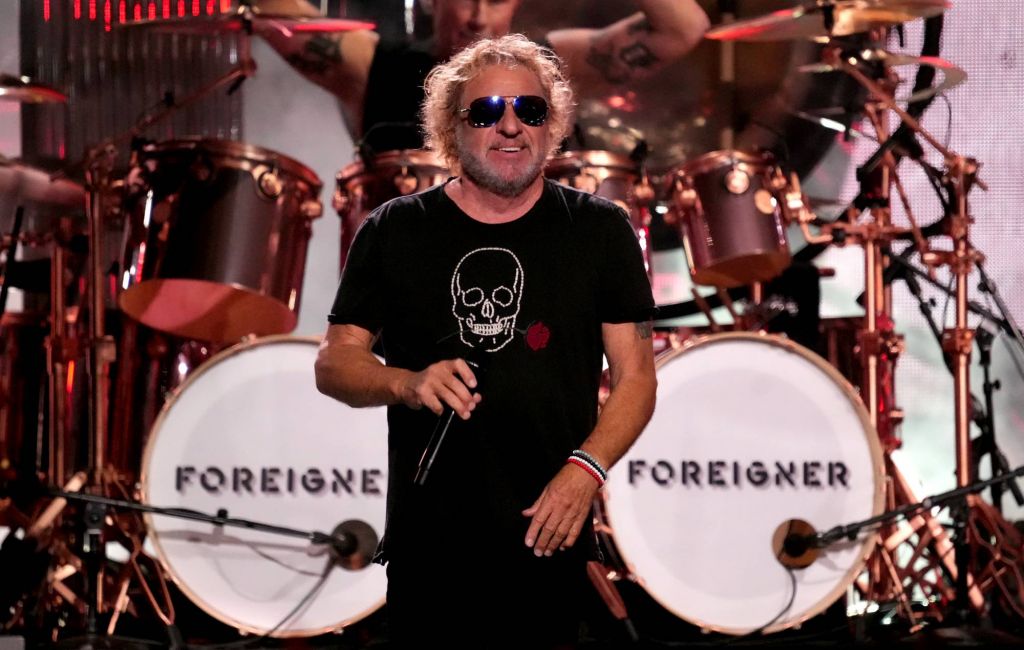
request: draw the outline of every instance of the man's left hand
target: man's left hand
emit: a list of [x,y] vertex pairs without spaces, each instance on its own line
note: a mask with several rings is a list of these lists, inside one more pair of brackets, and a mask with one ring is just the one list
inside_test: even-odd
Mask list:
[[533,548],[536,556],[551,556],[556,549],[567,549],[575,543],[590,514],[592,504],[599,487],[593,477],[576,465],[567,463],[548,484],[534,504],[522,512],[524,516],[532,518],[525,540],[526,545]]

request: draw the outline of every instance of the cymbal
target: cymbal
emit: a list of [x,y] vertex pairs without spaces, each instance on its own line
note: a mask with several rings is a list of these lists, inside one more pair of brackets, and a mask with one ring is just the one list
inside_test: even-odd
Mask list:
[[[849,60],[853,62],[867,63],[878,62],[889,68],[908,66],[928,66],[933,68],[941,79],[937,84],[908,95],[894,97],[898,102],[916,102],[945,92],[957,86],[967,79],[967,74],[963,69],[944,59],[932,56],[916,56],[899,53],[892,53],[878,48],[862,50]],[[834,106],[814,109],[809,111],[812,122],[822,117],[846,116],[850,111],[849,107]],[[800,66],[796,68],[800,73],[826,73],[842,71],[840,67],[831,63],[820,62]],[[807,115],[798,115],[807,119]]]
[[246,14],[256,24],[262,23],[267,24],[296,33],[333,33],[357,30],[369,30],[375,27],[375,23],[343,19],[326,18],[301,14],[290,11],[274,12],[262,11],[257,7],[246,8],[241,6],[237,12],[210,16],[168,19],[150,19],[125,22],[119,25],[120,28],[133,29],[150,29],[154,31],[198,35],[211,35],[242,32],[245,28]]
[[706,32],[705,37],[713,40],[732,41],[766,41],[808,39],[849,36],[918,19],[938,15],[951,6],[947,0],[819,0],[819,1],[773,12],[764,16],[715,26]]
[[49,86],[32,81],[29,77],[21,76],[14,76],[0,73],[0,100],[13,101],[25,103],[66,103],[68,98],[65,94]]
[[0,198],[9,197],[16,203],[27,203],[69,208],[85,206],[85,191],[81,185],[73,181],[65,179],[55,179],[47,172],[18,162],[0,159]]

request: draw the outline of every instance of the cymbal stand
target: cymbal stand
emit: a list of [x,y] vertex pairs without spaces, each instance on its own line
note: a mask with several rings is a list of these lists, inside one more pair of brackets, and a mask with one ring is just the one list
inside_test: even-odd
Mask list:
[[[969,308],[968,293],[969,275],[974,265],[982,263],[985,257],[970,244],[969,229],[973,220],[969,212],[968,195],[975,185],[988,189],[978,177],[980,165],[977,161],[954,152],[943,145],[914,118],[896,104],[891,95],[862,73],[855,64],[837,57],[838,66],[872,93],[880,104],[893,111],[914,134],[923,137],[944,159],[943,181],[949,198],[949,232],[953,246],[949,251],[925,250],[921,259],[931,268],[948,266],[955,278],[955,326],[943,331],[944,347],[954,368],[954,401],[957,486],[962,488],[972,484],[974,476],[970,430],[971,419],[970,360],[974,334],[967,321]],[[985,614],[984,604],[980,607],[971,593],[968,569],[976,562],[979,551],[986,551],[986,560],[980,568],[980,586],[988,590],[997,587],[1018,615],[1024,614],[1024,604],[1020,587],[1021,563],[1024,556],[1024,541],[994,508],[983,502],[975,493],[967,497],[964,515],[955,525],[964,533],[958,541],[956,562],[958,571],[954,616],[957,623],[968,620],[971,609]]]
[[[87,483],[83,490],[101,494],[117,489],[123,490],[122,479],[108,462],[106,445],[109,439],[110,368],[116,357],[116,342],[105,330],[107,277],[100,251],[104,220],[108,215],[107,200],[116,193],[113,178],[118,145],[133,141],[152,126],[224,87],[231,93],[256,70],[250,51],[252,10],[247,6],[240,13],[245,26],[239,41],[239,64],[220,77],[201,87],[181,101],[145,117],[131,128],[92,147],[87,151],[84,162],[88,199],[86,210],[90,246],[87,287],[88,320],[85,345],[88,357],[89,408]],[[87,528],[82,553],[85,563],[75,558],[53,572],[51,587],[72,597],[63,581],[86,566],[87,624],[90,633],[95,631],[95,615],[105,611],[103,566],[94,567],[96,531]],[[127,527],[114,519],[122,538],[126,538],[130,549],[141,549],[145,527],[140,524]],[[67,339],[63,312],[54,321],[56,347],[64,351]],[[48,509],[45,521],[34,522],[32,527],[40,532],[58,520],[63,503],[58,510]],[[159,618],[169,625],[173,624],[173,609],[169,606],[161,608],[153,597],[149,599]],[[56,430],[51,434],[51,455],[62,450],[66,431]],[[123,571],[114,593],[125,594],[133,573]],[[58,453],[59,458],[51,458],[51,467],[63,478],[62,456]],[[50,381],[57,393],[64,390],[56,374]],[[156,577],[161,591],[166,592],[163,575],[157,570]],[[66,414],[54,413],[54,422],[64,422]],[[94,514],[82,508],[86,522]],[[115,616],[106,632],[112,635]],[[141,581],[143,573],[134,566],[136,575]],[[144,584],[144,589],[150,596],[153,590]]]
[[[891,75],[879,82],[869,77],[858,67],[859,58],[845,54],[839,46],[825,48],[824,61],[852,76],[872,94],[865,108],[879,141],[881,155],[872,156],[872,165],[857,170],[865,201],[848,209],[844,219],[824,227],[820,236],[809,231],[810,211],[799,206],[803,202],[797,181],[785,204],[800,215],[801,228],[810,243],[856,243],[864,248],[865,316],[858,340],[862,361],[861,394],[885,452],[888,508],[896,508],[917,501],[908,482],[899,470],[890,454],[901,446],[896,430],[903,418],[903,411],[894,405],[895,363],[903,348],[902,338],[893,329],[891,287],[884,280],[889,243],[909,232],[922,255],[927,252],[927,243],[914,219],[909,200],[897,173],[897,161],[891,150],[886,111],[895,110],[900,117],[913,120],[892,101],[894,82]],[[867,564],[867,573],[858,583],[867,599],[878,601],[895,600],[902,614],[915,626],[925,617],[910,605],[915,591],[923,592],[929,603],[948,601],[954,597],[950,581],[963,582],[962,598],[978,611],[983,607],[983,598],[969,572],[958,569],[951,556],[953,546],[943,526],[926,510],[902,526],[888,524],[880,529],[881,542]],[[891,219],[891,190],[895,188],[911,223],[910,230],[893,226]],[[872,218],[867,223],[856,223],[861,210],[868,208]],[[941,620],[944,612],[930,604],[927,614]]]

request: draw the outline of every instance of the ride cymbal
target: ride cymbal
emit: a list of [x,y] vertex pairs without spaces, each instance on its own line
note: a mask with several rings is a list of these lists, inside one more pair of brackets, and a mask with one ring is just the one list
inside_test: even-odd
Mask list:
[[288,30],[295,33],[333,33],[357,30],[374,29],[375,23],[344,19],[326,18],[316,15],[309,15],[305,12],[276,3],[268,5],[268,9],[261,9],[261,5],[253,6],[240,6],[236,12],[217,15],[168,19],[149,19],[125,22],[118,27],[128,29],[149,29],[153,31],[197,35],[212,35],[240,32],[244,30],[247,21],[270,24],[280,29]]

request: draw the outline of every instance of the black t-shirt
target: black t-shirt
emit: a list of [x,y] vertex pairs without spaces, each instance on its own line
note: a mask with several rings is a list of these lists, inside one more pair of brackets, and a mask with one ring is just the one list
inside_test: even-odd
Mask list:
[[651,317],[653,301],[639,246],[625,213],[609,201],[546,180],[541,198],[523,217],[504,224],[486,224],[468,217],[446,194],[443,185],[386,203],[371,214],[356,235],[329,319],[332,324],[354,324],[381,335],[387,365],[418,371],[442,359],[465,358],[481,362],[480,403],[468,422],[455,418],[423,489],[412,484],[417,464],[439,418],[430,411],[389,406],[389,474],[387,555],[421,544],[427,531],[443,530],[448,539],[461,539],[465,529],[475,539],[521,549],[528,522],[520,511],[530,506],[596,424],[598,391],[602,367],[602,323],[643,322]]

